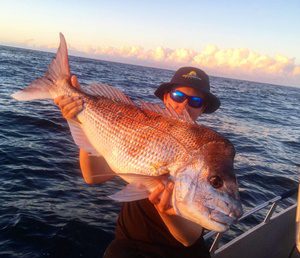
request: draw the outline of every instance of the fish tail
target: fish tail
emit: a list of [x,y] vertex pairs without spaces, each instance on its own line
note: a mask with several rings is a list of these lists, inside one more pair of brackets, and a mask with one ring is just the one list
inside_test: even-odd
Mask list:
[[59,85],[58,81],[66,79],[70,80],[70,72],[67,47],[65,39],[62,33],[60,33],[60,44],[55,57],[52,61],[48,68],[48,70],[43,77],[39,78],[35,80],[28,86],[22,90],[18,91],[11,95],[15,99],[21,101],[26,101],[38,99],[51,99],[55,97],[55,90],[52,90],[58,85]]

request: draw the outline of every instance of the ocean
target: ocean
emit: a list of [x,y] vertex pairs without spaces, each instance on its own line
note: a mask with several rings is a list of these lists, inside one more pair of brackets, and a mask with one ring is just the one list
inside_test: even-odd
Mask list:
[[[38,77],[42,76],[54,55],[51,53],[0,46],[0,197],[0,257],[100,257],[103,251],[112,238],[117,217],[121,206],[106,197],[125,186],[119,178],[100,185],[87,185],[81,175],[78,159],[78,150],[72,139],[66,122],[62,117],[58,108],[50,101],[17,102],[10,97],[13,92],[24,87]],[[210,127],[224,135],[232,141],[236,148],[237,153],[235,165],[244,211],[250,210],[257,205],[298,186],[300,165],[299,153],[300,147],[300,88],[281,86],[210,76],[212,92],[221,98],[222,106],[215,113],[199,117],[198,122]],[[170,80],[174,71],[103,61],[71,56],[70,63],[72,73],[77,75],[82,86],[95,82],[102,82],[118,87],[134,99],[141,99],[153,102],[160,102],[152,93],[159,84]],[[264,213],[261,212],[247,219],[242,223],[233,227],[227,238],[232,237],[262,220]]]

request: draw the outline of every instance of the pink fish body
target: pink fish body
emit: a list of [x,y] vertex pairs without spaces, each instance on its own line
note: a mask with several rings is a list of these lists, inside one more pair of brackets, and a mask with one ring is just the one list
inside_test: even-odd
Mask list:
[[70,86],[70,71],[66,43],[64,37],[60,34],[61,42],[56,57],[52,62],[45,76],[36,80],[23,90],[17,92],[12,95],[15,99],[26,101],[36,99],[52,99],[61,95],[80,96],[84,101],[84,110],[77,115],[78,122],[69,121],[71,132],[75,142],[79,146],[95,155],[103,156],[113,171],[129,183],[127,187],[111,197],[122,202],[147,198],[149,191],[153,190],[157,184],[157,177],[168,176],[175,182],[171,204],[178,215],[195,222],[208,229],[219,231],[223,231],[243,213],[238,192],[238,188],[233,166],[235,150],[230,141],[207,127],[195,124],[186,116],[182,118],[173,111],[168,111],[154,104],[148,103],[136,104],[116,88],[102,84],[96,84],[92,85],[84,91]]

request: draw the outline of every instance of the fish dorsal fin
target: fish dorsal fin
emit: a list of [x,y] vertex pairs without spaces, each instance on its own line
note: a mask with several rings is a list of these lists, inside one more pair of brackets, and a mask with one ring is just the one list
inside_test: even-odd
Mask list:
[[183,120],[187,122],[192,124],[196,124],[196,122],[192,119],[190,115],[185,108],[182,113]]
[[185,108],[180,116],[172,107],[166,108],[162,108],[159,104],[151,103],[143,101],[140,101],[140,108],[144,110],[147,110],[155,112],[162,115],[166,117],[173,118],[186,122],[194,124],[195,123],[191,118],[189,114]]
[[147,102],[143,101],[138,102],[140,103],[140,108],[144,110],[154,111],[154,112],[164,115],[166,113],[166,109],[162,108],[159,104]]
[[96,96],[101,96],[117,101],[131,105],[135,105],[133,101],[120,90],[114,87],[107,84],[98,83],[94,83],[85,88],[85,92],[91,95]]

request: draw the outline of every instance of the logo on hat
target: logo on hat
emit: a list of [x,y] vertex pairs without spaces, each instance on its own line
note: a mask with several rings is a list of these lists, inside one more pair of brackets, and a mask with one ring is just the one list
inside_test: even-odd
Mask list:
[[203,80],[199,77],[198,77],[196,72],[194,71],[192,71],[187,74],[182,75],[182,77],[186,78],[187,79],[192,79]]

